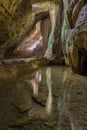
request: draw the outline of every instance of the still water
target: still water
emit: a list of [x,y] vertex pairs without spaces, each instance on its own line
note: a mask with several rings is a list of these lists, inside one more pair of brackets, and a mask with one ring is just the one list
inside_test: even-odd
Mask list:
[[19,74],[15,72],[16,73],[11,74],[4,72],[0,78],[0,130],[87,130],[87,77],[84,77],[79,75],[73,74],[73,73],[69,68],[63,67],[54,66],[52,67],[43,67],[31,73],[29,71],[29,74],[27,69],[26,73],[22,72],[20,76]]

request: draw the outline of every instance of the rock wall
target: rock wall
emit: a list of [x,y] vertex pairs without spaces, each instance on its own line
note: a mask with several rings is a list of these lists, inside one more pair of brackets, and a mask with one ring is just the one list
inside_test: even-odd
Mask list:
[[[11,55],[15,48],[16,48],[18,44],[20,44],[25,37],[32,29],[35,24],[35,20],[36,21],[40,19],[40,20],[45,17],[45,14],[49,15],[49,11],[48,10],[53,6],[50,6],[54,3],[50,1],[49,2],[45,2],[49,0],[26,0],[28,1],[22,0],[18,0],[20,1],[14,0],[0,0],[0,60],[9,55]],[[37,2],[41,2],[41,4],[39,3]],[[33,6],[34,4],[34,8],[33,10]],[[47,6],[44,5],[47,4]]]
[[27,0],[25,3],[25,0],[18,0],[20,1],[16,0],[0,0],[0,58],[1,60],[4,56],[5,51],[10,47],[14,45],[16,46],[21,40],[25,35],[32,23],[33,23],[34,19],[34,15],[35,14],[31,13],[31,7],[32,9],[30,2],[30,0]]
[[[58,16],[54,18],[56,22],[54,27],[53,28],[49,36],[48,47],[50,43],[52,43],[50,51],[52,55],[52,60],[56,59],[56,60],[60,58],[62,55],[62,47],[66,63],[69,64],[74,72],[82,74],[87,75],[87,29],[87,0],[54,0],[52,1],[56,1],[56,5],[58,5],[58,11],[56,11],[57,15]],[[4,56],[9,49],[9,48],[13,47],[14,49],[19,42],[22,41],[26,34],[32,26],[33,24],[34,26],[35,18],[35,12],[32,11],[32,8],[31,3],[45,1],[47,0],[27,0],[25,3],[25,0],[18,0],[20,1],[14,0],[0,0],[0,59],[4,58]],[[44,42],[46,42],[48,38],[44,35],[46,41]],[[45,31],[44,29],[42,33],[46,32]],[[45,26],[45,22],[43,22],[44,25]],[[47,25],[48,23],[48,22],[46,23]],[[48,0],[50,1],[52,0]],[[51,36],[52,34],[52,38]]]
[[51,30],[49,36],[48,41],[47,45],[48,43],[48,47],[44,56],[46,58],[51,61],[53,61],[55,58],[55,56],[52,51],[54,42],[55,40],[55,32],[54,34],[55,30],[56,20],[57,14],[57,10],[58,6],[56,5],[55,4],[52,10],[50,10],[50,16],[51,26]]
[[57,61],[55,62],[59,62],[61,59],[63,55],[62,48],[61,35],[63,20],[63,1],[61,0],[58,4],[57,2],[58,8],[56,13],[57,13],[55,28],[54,34],[54,38],[53,51],[52,49],[54,56],[55,54],[55,59],[53,59]]
[[51,19],[47,18],[41,21],[41,31],[43,39],[43,52],[45,53],[48,46],[48,43],[47,45],[49,36],[51,29],[51,25],[50,20]]
[[65,56],[65,60],[66,59],[68,60],[71,67],[74,72],[86,75],[87,73],[87,59],[86,61],[87,57],[87,1],[85,0],[67,0],[69,1],[63,0],[64,8],[64,21],[62,29],[62,33],[61,37],[62,35],[63,51]]

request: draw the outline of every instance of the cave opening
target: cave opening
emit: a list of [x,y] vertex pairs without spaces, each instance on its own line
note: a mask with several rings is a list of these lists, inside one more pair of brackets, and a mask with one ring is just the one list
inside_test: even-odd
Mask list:
[[[52,11],[50,10],[54,10],[54,2],[45,2],[47,3],[41,2],[37,2],[39,3],[32,4],[32,12],[36,13],[35,14],[35,17],[34,22],[31,27],[31,29],[27,33],[24,38],[20,41],[18,45],[12,46],[6,50],[8,51],[5,52],[5,58],[9,58],[8,59],[12,58],[16,59],[14,58],[28,58],[37,57],[35,58],[40,57],[44,57],[46,51],[48,47],[48,41],[50,41],[49,39],[50,34],[52,37],[51,32],[53,33],[52,28],[52,18],[55,16],[51,16],[50,12]],[[54,13],[53,15],[55,15]],[[54,40],[50,40],[52,41]],[[50,38],[51,39],[53,38]]]
[[44,57],[44,55],[48,47],[48,41],[51,30],[51,23],[49,15],[49,12],[45,12],[47,13],[43,13],[43,14],[41,17],[40,15],[41,19],[39,18],[39,13],[38,16],[37,20],[32,30],[29,34],[29,35],[26,36],[20,45],[18,45],[18,46],[13,52],[14,57],[24,58],[39,57],[37,56],[42,57]]
[[33,29],[29,35],[25,37],[21,44],[14,50],[13,54],[21,58],[25,58],[36,57],[40,55],[40,56],[43,55],[43,38],[41,32],[41,21],[37,21]]

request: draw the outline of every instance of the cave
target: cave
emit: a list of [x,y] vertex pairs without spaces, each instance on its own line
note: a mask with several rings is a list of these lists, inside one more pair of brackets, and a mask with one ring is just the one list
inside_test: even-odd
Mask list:
[[87,130],[87,0],[25,0],[0,0],[0,130]]
[[16,58],[18,54],[18,57],[22,58],[26,58],[29,57],[27,58],[41,55],[43,55],[43,39],[41,33],[41,21],[38,21],[35,26],[35,27],[29,36],[25,37],[24,41],[20,44],[22,45],[20,45],[14,50],[13,54],[16,55]]
[[[44,55],[48,46],[48,44],[47,44],[50,31],[51,31],[50,27],[50,23],[49,12],[48,14],[44,14],[46,15],[44,18],[43,14],[40,21],[38,18],[30,34],[24,38],[23,42],[19,45],[18,45],[14,51],[13,50],[13,55],[12,54],[11,56],[13,56],[15,58],[15,57],[24,58],[40,57],[44,57]],[[8,53],[8,58],[10,55],[9,54]],[[7,57],[7,54],[6,55]]]

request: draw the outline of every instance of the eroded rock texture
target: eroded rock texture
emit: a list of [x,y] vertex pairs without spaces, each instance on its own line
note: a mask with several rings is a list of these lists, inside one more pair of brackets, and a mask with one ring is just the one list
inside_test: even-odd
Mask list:
[[5,52],[7,49],[15,44],[15,47],[19,41],[20,43],[20,41],[24,36],[33,22],[34,18],[33,12],[32,14],[31,11],[31,7],[30,0],[27,0],[26,2],[23,0],[18,0],[20,1],[14,0],[15,1],[11,0],[0,0],[0,59],[4,57],[3,56]]
[[[44,11],[48,15],[49,15],[50,9],[51,11],[54,5],[50,4],[51,2],[46,3],[46,1],[47,0],[27,0],[26,2],[23,0],[18,0],[20,1],[14,0],[15,1],[9,0],[0,0],[0,59],[4,58],[4,54],[5,56],[9,53],[7,52],[13,51],[20,42],[24,39],[25,35],[29,33],[29,30],[31,30],[35,24],[35,19],[36,21],[40,20],[42,21],[41,26],[41,33],[43,37],[44,48],[44,52],[45,51],[47,47],[52,49],[48,49],[49,51],[47,52],[50,52],[45,54],[50,54],[50,59],[55,61],[59,60],[63,56],[62,51],[63,50],[64,55],[66,63],[69,64],[74,72],[86,75],[87,73],[87,59],[87,31],[87,0],[51,0],[56,2],[56,6],[54,7],[58,7],[58,9],[54,8],[55,13],[55,17],[51,19],[52,15],[50,17],[43,18]],[[34,4],[37,2],[43,2],[46,4],[40,5],[42,4],[39,4],[39,8],[37,8],[37,4]],[[53,23],[51,27],[52,20],[56,22],[55,23],[54,25]],[[35,6],[34,10],[31,8],[33,8],[32,4]],[[48,45],[51,44],[51,47]],[[46,58],[48,57],[47,55]]]
[[51,29],[51,25],[50,20],[51,19],[47,18],[41,22],[41,30],[43,38],[43,48],[44,52],[45,52],[48,46],[48,43],[47,45],[49,36]]
[[74,72],[86,75],[87,73],[87,68],[86,70],[87,63],[87,59],[86,61],[87,57],[87,1],[85,0],[74,0],[68,1],[66,2],[65,0],[63,1],[64,5],[64,21],[62,31],[62,36],[63,48],[65,57],[68,61]]
[[61,38],[61,34],[63,19],[63,1],[61,0],[59,4],[57,2],[58,6],[57,15],[55,28],[54,35],[54,41],[53,48],[53,52],[55,56],[56,61],[58,59],[59,61],[63,53],[62,52],[62,47]]
[[[50,1],[48,2],[41,0],[36,1],[32,0],[31,1],[29,0],[25,2],[24,0],[18,0],[20,1],[14,0],[15,1],[9,0],[6,1],[0,0],[0,33],[0,59],[7,58],[10,54],[11,56],[13,52],[17,46],[21,44],[26,35],[29,35],[30,32],[34,27],[37,21],[41,20],[42,22],[42,26],[45,28],[42,28],[42,32],[44,40],[43,41],[44,45],[44,49],[47,48],[47,44],[48,36],[44,36],[46,35],[49,35],[50,27],[50,19],[46,19],[47,23],[45,22],[45,18],[49,17],[49,11],[51,7],[52,9],[52,5]],[[44,34],[45,31],[48,34]],[[42,3],[37,3],[40,2]],[[44,42],[45,40],[45,44]]]

